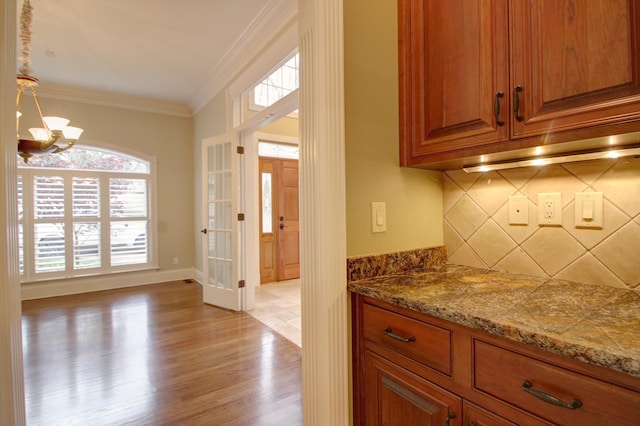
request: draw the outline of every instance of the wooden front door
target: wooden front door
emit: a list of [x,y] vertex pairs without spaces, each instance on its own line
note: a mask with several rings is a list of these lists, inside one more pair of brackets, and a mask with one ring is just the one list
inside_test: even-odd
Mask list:
[[299,277],[299,240],[298,177],[298,160],[293,160],[262,157],[259,159],[260,221],[260,275],[262,283],[291,279]]

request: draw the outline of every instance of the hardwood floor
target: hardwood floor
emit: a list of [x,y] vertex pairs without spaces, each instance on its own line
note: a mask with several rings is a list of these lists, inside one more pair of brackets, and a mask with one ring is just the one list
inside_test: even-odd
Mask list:
[[203,304],[200,285],[196,283],[173,282],[161,284],[23,302],[23,336],[27,425],[302,425],[301,386],[301,349],[248,314],[227,311]]

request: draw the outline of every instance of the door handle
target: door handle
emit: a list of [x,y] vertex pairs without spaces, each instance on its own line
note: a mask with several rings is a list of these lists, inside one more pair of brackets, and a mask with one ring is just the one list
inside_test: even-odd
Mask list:
[[279,229],[282,229],[280,230],[284,229],[284,224],[282,223],[279,224]]
[[200,232],[204,234],[207,234],[208,232],[207,228],[205,228],[200,231]]

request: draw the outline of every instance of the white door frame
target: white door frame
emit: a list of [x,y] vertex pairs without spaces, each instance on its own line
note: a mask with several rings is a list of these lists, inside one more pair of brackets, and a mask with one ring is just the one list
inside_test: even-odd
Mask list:
[[15,139],[15,100],[14,96],[16,88],[15,77],[16,51],[16,0],[0,0],[0,46],[0,92],[2,96],[0,100],[0,160],[2,164],[0,178],[0,196],[5,202],[0,210],[0,226],[3,230],[0,234],[0,296],[0,424],[21,426],[25,424],[25,415],[21,328],[21,289],[19,280],[18,261],[17,174],[16,170],[17,146]]
[[[244,148],[244,183],[242,204],[245,212],[245,261],[244,266],[245,288],[243,294],[244,310],[252,310],[255,306],[255,288],[260,286],[259,235],[258,168],[258,149],[256,135],[261,135],[259,130],[285,116],[298,108],[298,102],[299,98],[298,91],[294,91],[273,105],[258,112],[248,120],[237,125],[233,130],[239,134],[240,143]],[[231,99],[232,94],[228,93],[228,109],[233,110],[238,108],[240,101],[238,97]]]
[[350,375],[350,341],[348,309],[349,298],[346,286],[346,178],[345,174],[343,0],[298,0],[300,70],[300,129],[301,257],[303,412],[305,426],[348,425],[350,421],[351,395],[349,391]]

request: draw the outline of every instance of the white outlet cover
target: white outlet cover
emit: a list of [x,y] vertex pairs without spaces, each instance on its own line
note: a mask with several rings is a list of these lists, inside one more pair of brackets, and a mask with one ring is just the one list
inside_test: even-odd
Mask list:
[[[601,229],[603,226],[603,196],[602,192],[583,192],[579,193],[575,193],[575,228],[586,228]],[[591,209],[591,217],[589,220],[586,210],[590,207]]]
[[562,226],[562,207],[561,192],[551,192],[549,193],[538,193],[538,200],[537,213],[538,219],[538,225],[543,226]]

